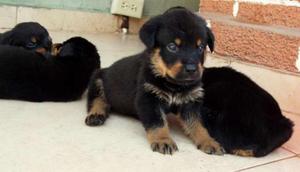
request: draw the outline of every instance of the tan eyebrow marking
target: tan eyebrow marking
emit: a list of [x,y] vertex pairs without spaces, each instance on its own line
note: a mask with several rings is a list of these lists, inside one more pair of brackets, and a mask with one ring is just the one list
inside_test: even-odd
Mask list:
[[36,43],[37,41],[36,37],[32,37],[31,40],[32,42]]
[[200,46],[202,42],[200,38],[196,40],[198,41],[196,42],[197,46]]
[[182,42],[180,38],[176,38],[174,42],[175,42],[178,47],[181,43]]

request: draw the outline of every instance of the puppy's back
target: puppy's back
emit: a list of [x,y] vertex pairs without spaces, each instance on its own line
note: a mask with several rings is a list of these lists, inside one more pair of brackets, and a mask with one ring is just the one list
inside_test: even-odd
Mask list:
[[143,58],[141,54],[125,58],[118,61],[108,68],[103,70],[103,80],[106,97],[110,103],[114,105],[113,110],[120,113],[132,115],[136,113],[134,106],[135,97],[136,93],[138,78],[139,71],[143,64]]
[[39,83],[41,78],[40,73],[38,69],[39,64],[45,59],[38,54],[33,52],[27,51],[21,48],[1,45],[0,48],[0,98],[11,99],[23,99],[29,95],[34,95],[33,97],[29,97],[30,101],[40,101],[33,98],[41,94],[41,91]]

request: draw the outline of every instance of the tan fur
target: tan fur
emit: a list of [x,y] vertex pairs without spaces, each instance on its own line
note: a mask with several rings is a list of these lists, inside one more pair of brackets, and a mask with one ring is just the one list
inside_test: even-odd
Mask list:
[[170,140],[170,138],[169,129],[167,125],[162,126],[164,127],[160,127],[152,129],[147,130],[147,137],[149,142],[151,143],[155,142],[159,142],[163,140],[167,140],[166,141]]
[[43,54],[46,54],[47,50],[44,48],[39,48],[34,51],[38,53],[45,55]]
[[61,49],[61,45],[63,44],[57,43],[55,44],[53,44],[51,49],[51,53],[53,56],[57,56]]
[[162,90],[154,85],[153,85],[149,83],[145,83],[144,86],[145,91],[150,92],[156,95],[159,99],[164,101],[170,105],[174,104],[175,105],[181,105],[183,104],[197,101],[198,99],[203,97],[204,96],[204,92],[202,87],[197,87],[186,93],[177,93],[167,92]]
[[232,150],[232,154],[240,156],[249,157],[253,157],[254,155],[254,154],[253,150],[249,150],[235,149],[237,150]]
[[194,142],[201,150],[207,153],[210,153],[212,149],[214,149],[216,154],[222,154],[224,153],[222,148],[219,143],[214,140],[209,134],[206,128],[202,125],[200,121],[196,119],[191,117],[192,118],[188,121],[184,121],[180,118],[178,118],[180,123],[182,126],[185,132]]
[[199,46],[200,46],[202,42],[201,39],[197,39],[196,45]]
[[105,117],[106,113],[106,110],[108,106],[106,102],[102,98],[98,97],[97,99],[96,97],[93,101],[90,111],[89,110],[89,115],[104,115]]
[[31,37],[31,41],[34,43],[37,43],[37,41],[36,37]]
[[175,41],[174,41],[177,46],[180,46],[182,42],[180,38],[176,38]]
[[167,75],[173,78],[176,78],[177,74],[182,70],[182,66],[183,66],[181,62],[177,61],[175,64],[170,67],[167,71]]
[[159,152],[165,154],[172,154],[173,152],[178,150],[176,143],[174,142],[170,136],[169,129],[167,124],[166,123],[163,127],[159,127],[150,129],[147,130],[147,138],[150,144],[153,151]]
[[165,77],[168,75],[169,77],[176,78],[176,75],[182,70],[182,66],[183,66],[181,62],[179,61],[178,61],[173,65],[169,67],[165,64],[160,55],[160,51],[159,49],[155,49],[153,55],[151,59],[152,67],[152,68],[155,75]]
[[153,73],[158,76],[166,77],[167,72],[166,71],[168,70],[167,67],[163,61],[161,56],[160,55],[160,49],[155,49],[152,58],[151,56],[152,69]]

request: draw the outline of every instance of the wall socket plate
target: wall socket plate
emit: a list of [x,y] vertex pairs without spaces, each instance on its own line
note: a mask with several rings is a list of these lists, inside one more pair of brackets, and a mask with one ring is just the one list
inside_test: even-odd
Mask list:
[[142,13],[144,4],[144,0],[114,0],[112,1],[111,12],[112,14],[116,14],[128,16],[137,18],[141,18],[142,17]]

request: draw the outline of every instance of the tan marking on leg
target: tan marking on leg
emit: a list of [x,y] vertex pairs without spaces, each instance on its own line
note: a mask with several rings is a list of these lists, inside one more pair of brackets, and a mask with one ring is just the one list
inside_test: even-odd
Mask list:
[[249,157],[253,157],[254,155],[254,154],[253,150],[249,150],[235,149],[237,150],[232,150],[232,154],[240,156]]
[[163,154],[174,154],[172,153],[178,150],[176,143],[171,139],[173,138],[170,137],[168,125],[167,127],[166,123],[163,127],[152,128],[147,130],[147,138],[150,144],[153,151],[159,152]]
[[224,154],[224,150],[217,141],[214,140],[209,134],[206,128],[202,125],[200,121],[195,119],[195,120],[190,121],[186,122],[180,119],[179,117],[179,120],[186,134],[192,139],[199,149],[200,149],[206,153],[211,154],[223,155]]
[[105,120],[106,122],[107,114],[107,109],[108,105],[106,103],[102,98],[98,97],[99,98],[94,99],[91,106],[90,110],[87,117],[86,116],[85,123],[89,126],[98,126],[104,124]]
[[101,115],[106,116],[107,111],[106,113],[106,111],[108,106],[106,102],[102,98],[98,97],[99,98],[94,99],[89,112],[89,115]]
[[180,46],[182,42],[180,38],[176,38],[174,41],[177,46]]

